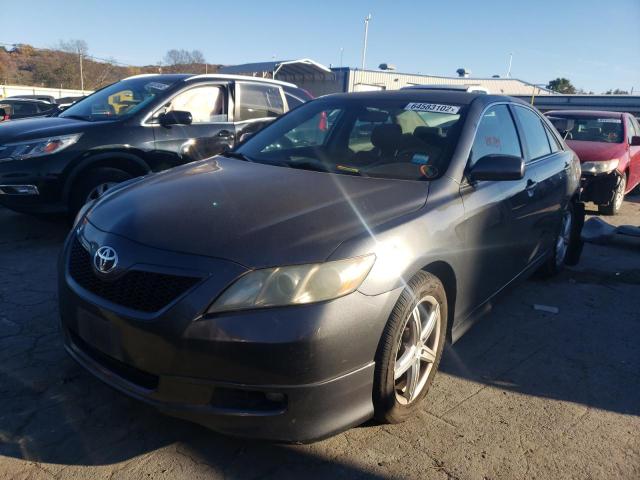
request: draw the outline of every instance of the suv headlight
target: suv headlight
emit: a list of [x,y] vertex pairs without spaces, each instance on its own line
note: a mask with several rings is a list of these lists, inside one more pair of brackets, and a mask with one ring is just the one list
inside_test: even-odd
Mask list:
[[337,298],[353,292],[361,285],[375,262],[375,255],[367,255],[348,259],[315,264],[299,265],[255,270],[241,277],[226,290],[208,309],[209,313],[225,311],[312,303]]
[[582,173],[597,174],[607,173],[611,172],[617,168],[619,163],[619,159],[612,159],[610,160],[585,162],[581,164]]
[[63,135],[17,142],[8,143],[0,146],[0,161],[19,160],[49,155],[59,152],[72,145],[78,141],[82,134],[82,133]]

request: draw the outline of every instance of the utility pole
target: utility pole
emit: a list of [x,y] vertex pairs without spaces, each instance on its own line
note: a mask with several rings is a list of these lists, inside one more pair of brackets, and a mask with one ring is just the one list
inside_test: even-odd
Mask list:
[[508,70],[507,74],[507,78],[511,78],[511,71],[512,67],[513,53],[510,53],[509,62]]
[[84,88],[83,69],[83,55],[81,50],[79,46],[78,49],[79,56],[80,74],[80,78],[82,95],[84,95]]
[[340,49],[340,60],[339,65],[341,70],[343,66],[343,57],[344,49],[342,46]]
[[362,65],[361,67],[363,71],[365,69],[366,53],[367,47],[368,33],[368,29],[369,23],[373,16],[369,13],[367,17],[365,17],[364,22],[365,23],[364,40],[362,55]]

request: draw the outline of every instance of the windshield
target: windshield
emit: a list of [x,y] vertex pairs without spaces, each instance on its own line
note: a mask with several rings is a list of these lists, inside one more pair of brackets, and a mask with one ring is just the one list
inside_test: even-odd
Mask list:
[[252,161],[294,168],[299,168],[343,174],[412,180],[428,180],[440,177],[448,167],[461,125],[461,107],[454,105],[438,105],[397,100],[348,98],[332,99],[315,100],[301,106],[258,133],[237,149],[237,153]]
[[555,120],[574,120],[574,127],[567,133],[566,140],[574,140],[613,143],[622,143],[624,138],[622,122],[621,118],[584,116],[555,115],[549,118],[552,123],[556,124]]
[[78,118],[90,121],[94,121],[115,119],[136,113],[174,83],[172,82],[159,80],[152,77],[142,77],[121,81],[100,90],[71,106],[58,116]]

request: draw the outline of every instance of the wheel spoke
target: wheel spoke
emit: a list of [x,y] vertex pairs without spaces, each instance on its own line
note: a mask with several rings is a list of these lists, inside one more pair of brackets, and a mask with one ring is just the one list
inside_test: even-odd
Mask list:
[[440,308],[437,302],[433,308],[432,308],[425,326],[423,327],[420,338],[421,342],[424,343],[428,340],[437,324],[440,314]]
[[415,353],[414,349],[410,349],[403,354],[396,362],[394,370],[394,380],[396,380],[402,376],[412,365],[415,360]]
[[420,377],[420,361],[414,357],[414,360],[410,368],[407,373],[407,379],[405,395],[408,401],[413,400],[414,396],[417,392],[416,391]]
[[420,359],[428,363],[434,363],[436,358],[436,352],[432,349],[428,347],[425,345],[423,345],[420,351]]

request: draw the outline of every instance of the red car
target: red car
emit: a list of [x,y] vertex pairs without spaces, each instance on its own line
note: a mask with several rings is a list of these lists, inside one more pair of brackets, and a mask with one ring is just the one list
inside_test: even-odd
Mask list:
[[574,150],[580,159],[582,170],[582,199],[597,204],[600,214],[615,215],[619,210],[623,202],[624,196],[640,184],[640,125],[633,115],[627,113],[600,111],[564,111],[550,111],[545,113],[563,136],[570,148]]

